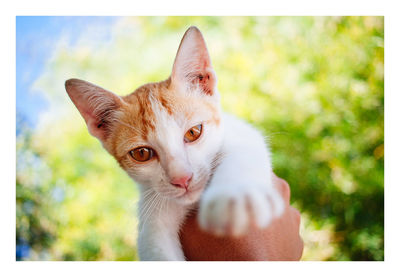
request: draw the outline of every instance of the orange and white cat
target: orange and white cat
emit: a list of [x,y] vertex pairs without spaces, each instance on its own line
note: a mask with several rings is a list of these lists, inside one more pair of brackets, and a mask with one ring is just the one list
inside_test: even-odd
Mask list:
[[217,87],[217,79],[201,32],[195,27],[190,27],[185,33],[178,50],[170,77],[165,81],[143,85],[129,95],[122,97],[85,81],[74,79],[66,81],[66,90],[86,122],[90,133],[99,139],[106,150],[113,155],[123,169],[138,183],[140,188],[138,252],[141,260],[185,260],[179,238],[180,227],[189,211],[198,207],[198,220],[202,228],[221,235],[228,234],[239,235],[245,233],[253,220],[259,227],[266,227],[274,216],[279,216],[283,211],[283,201],[272,185],[272,171],[269,151],[261,134],[245,122],[221,112]]

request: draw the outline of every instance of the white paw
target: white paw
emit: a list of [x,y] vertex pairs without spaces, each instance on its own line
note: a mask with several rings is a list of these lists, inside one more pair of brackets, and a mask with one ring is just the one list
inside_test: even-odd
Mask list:
[[233,235],[237,236],[245,233],[253,223],[260,228],[266,228],[274,217],[278,217],[284,212],[284,203],[282,198],[276,190],[267,184],[257,186],[245,186],[241,185],[223,186],[211,186],[205,191],[200,203],[199,212],[199,221],[200,227],[207,231],[211,232],[217,235]]

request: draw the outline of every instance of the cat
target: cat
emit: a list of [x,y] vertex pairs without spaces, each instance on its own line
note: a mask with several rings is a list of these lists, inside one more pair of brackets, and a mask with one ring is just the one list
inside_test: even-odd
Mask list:
[[282,198],[272,185],[272,170],[269,150],[261,133],[245,122],[221,111],[217,80],[203,36],[197,27],[192,26],[185,33],[178,49],[170,77],[164,81],[143,85],[127,96],[122,97],[88,82],[77,79],[68,79],[65,84],[67,93],[85,120],[90,134],[99,139],[103,146],[118,162],[128,175],[138,183],[140,191],[139,214],[138,251],[140,260],[186,260],[179,239],[179,232],[186,215],[193,209],[198,208],[198,219],[200,227],[217,235],[243,235],[253,221],[260,228],[266,227],[274,217],[279,217],[283,212],[284,206]]

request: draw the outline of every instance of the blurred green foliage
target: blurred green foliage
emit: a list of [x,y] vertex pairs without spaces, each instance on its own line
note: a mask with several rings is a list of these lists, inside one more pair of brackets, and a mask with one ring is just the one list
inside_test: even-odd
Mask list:
[[51,104],[38,129],[28,130],[21,120],[17,122],[17,259],[84,260],[137,260],[135,249],[137,188],[94,138],[89,135],[83,121],[67,97],[63,87],[64,80],[73,77],[85,79],[121,94],[127,94],[143,83],[162,80],[168,77],[181,36],[190,25],[197,25],[205,36],[219,82],[218,86],[224,109],[246,119],[264,131],[269,138],[273,154],[275,172],[289,182],[292,192],[292,204],[302,212],[302,234],[305,244],[303,260],[384,260],[384,64],[384,34],[383,17],[137,17],[121,19],[114,27],[111,40],[100,44],[83,36],[75,45],[60,44],[35,86],[43,92]]

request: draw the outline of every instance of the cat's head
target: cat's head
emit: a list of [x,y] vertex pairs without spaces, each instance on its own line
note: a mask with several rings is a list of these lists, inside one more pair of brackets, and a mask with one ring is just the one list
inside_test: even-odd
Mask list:
[[191,27],[186,32],[178,49],[171,76],[165,81],[143,85],[129,95],[122,97],[85,81],[74,79],[66,80],[66,90],[86,122],[90,133],[99,139],[106,150],[114,156],[124,170],[135,180],[146,188],[151,188],[162,196],[188,205],[198,200],[203,190],[210,179],[219,157],[223,134],[223,130],[219,100],[219,95],[216,88],[216,76],[213,70],[205,42],[199,30],[195,27]]

